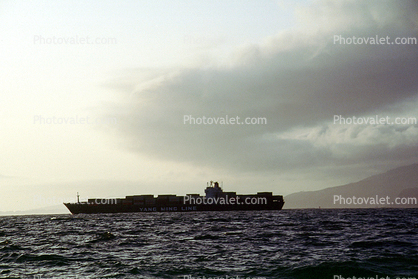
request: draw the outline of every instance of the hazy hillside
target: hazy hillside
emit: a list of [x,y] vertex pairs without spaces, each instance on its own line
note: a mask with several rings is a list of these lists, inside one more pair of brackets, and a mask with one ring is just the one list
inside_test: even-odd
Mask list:
[[[418,207],[412,199],[413,204],[405,205],[396,205],[394,200],[398,197],[408,198],[409,197],[418,199],[418,164],[413,164],[388,171],[384,173],[372,176],[358,182],[340,186],[323,189],[318,191],[300,192],[291,194],[285,197],[285,208],[353,208],[397,207]],[[345,199],[345,205],[343,199],[336,200],[334,204],[334,198],[341,197]],[[356,197],[357,204],[354,204],[354,197]],[[383,204],[381,198],[385,199]],[[389,197],[387,205],[387,195]],[[403,201],[406,202],[405,198]]]

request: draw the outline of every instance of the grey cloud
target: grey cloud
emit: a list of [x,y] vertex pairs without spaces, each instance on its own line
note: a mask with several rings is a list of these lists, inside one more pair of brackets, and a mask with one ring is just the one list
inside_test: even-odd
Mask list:
[[[301,27],[267,39],[263,44],[243,48],[233,57],[235,65],[230,67],[182,69],[166,71],[147,80],[135,81],[135,74],[129,74],[125,81],[114,86],[124,92],[124,99],[110,107],[108,113],[118,117],[117,134],[124,140],[122,144],[134,152],[164,160],[188,162],[194,165],[226,169],[236,172],[243,171],[271,171],[318,166],[331,166],[367,162],[379,164],[386,161],[395,163],[418,158],[416,141],[404,138],[405,129],[381,128],[371,131],[369,126],[353,135],[359,141],[338,143],[329,135],[328,126],[334,114],[346,116],[368,114],[391,109],[403,113],[405,108],[398,105],[415,97],[418,89],[418,54],[417,45],[341,45],[333,43],[334,35],[349,36],[389,36],[393,39],[398,36],[418,37],[417,7],[411,1],[407,3],[384,2],[384,10],[380,1],[371,2],[357,1],[320,1],[317,5],[301,12]],[[268,125],[193,125],[183,124],[184,115],[214,117],[265,117]],[[279,136],[296,128],[323,130],[315,139],[285,138]],[[318,30],[313,32],[302,29],[308,23],[317,24]],[[369,141],[372,137],[388,139],[374,144]],[[416,127],[412,127],[409,133],[416,134]]]

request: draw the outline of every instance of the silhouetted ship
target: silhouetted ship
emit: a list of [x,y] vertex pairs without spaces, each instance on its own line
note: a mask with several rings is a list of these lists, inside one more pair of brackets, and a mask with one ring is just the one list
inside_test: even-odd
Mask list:
[[89,213],[115,213],[138,212],[178,212],[201,211],[233,211],[256,210],[281,210],[284,204],[283,196],[279,195],[273,195],[272,192],[260,192],[250,195],[237,195],[236,192],[224,192],[218,182],[210,181],[205,191],[206,195],[201,197],[199,194],[187,194],[186,196],[168,195],[158,195],[158,198],[151,195],[142,195],[126,196],[125,198],[103,199],[90,199],[86,202],[80,202],[77,194],[77,203],[63,203],[72,214]]

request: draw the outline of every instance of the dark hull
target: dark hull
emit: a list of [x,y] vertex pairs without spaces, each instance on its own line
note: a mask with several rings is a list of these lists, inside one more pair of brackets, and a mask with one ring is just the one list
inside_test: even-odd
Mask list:
[[275,202],[268,204],[246,205],[183,205],[185,204],[177,205],[153,205],[149,206],[143,205],[134,205],[112,204],[98,204],[76,203],[64,203],[64,204],[72,214],[78,214],[83,213],[87,214],[98,213],[118,213],[141,212],[180,212],[203,211],[244,211],[267,210],[281,210],[285,202]]

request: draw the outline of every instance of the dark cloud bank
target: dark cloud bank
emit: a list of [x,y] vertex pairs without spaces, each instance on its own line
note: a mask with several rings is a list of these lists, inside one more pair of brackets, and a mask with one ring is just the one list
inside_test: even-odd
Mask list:
[[[390,37],[392,41],[397,37],[418,37],[418,8],[414,1],[319,1],[296,11],[300,24],[291,30],[274,35],[258,45],[241,47],[233,54],[227,66],[191,68],[162,71],[133,70],[125,80],[112,84],[121,94],[121,102],[109,107],[107,113],[118,118],[115,132],[124,146],[139,154],[163,160],[189,163],[193,166],[227,170],[236,175],[245,172],[265,175],[290,171],[337,172],[343,175],[366,174],[416,162],[418,155],[418,125],[343,125],[333,124],[333,115],[340,115],[344,117],[381,115],[417,117],[418,61],[418,45],[348,45],[334,44],[334,36],[351,37]],[[196,125],[184,124],[184,115],[195,117],[265,117],[268,125]]]

